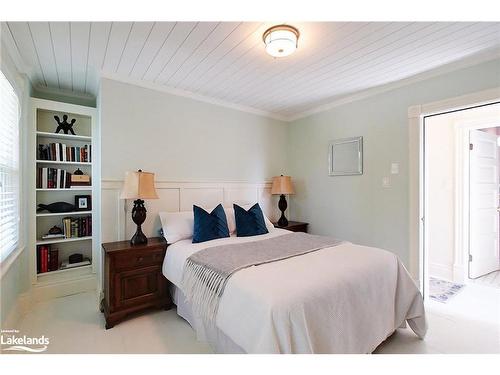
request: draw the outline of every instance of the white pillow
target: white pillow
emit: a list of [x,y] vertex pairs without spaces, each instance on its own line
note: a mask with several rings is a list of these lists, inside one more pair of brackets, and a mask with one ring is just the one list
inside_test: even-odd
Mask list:
[[236,229],[236,226],[234,208],[232,207],[225,207],[224,210],[226,216],[229,232],[230,234],[235,233]]
[[161,222],[162,224],[163,234],[168,244],[172,244],[176,242],[184,239],[188,239],[193,237],[194,220],[194,216],[193,211],[185,211],[181,212],[159,212]]

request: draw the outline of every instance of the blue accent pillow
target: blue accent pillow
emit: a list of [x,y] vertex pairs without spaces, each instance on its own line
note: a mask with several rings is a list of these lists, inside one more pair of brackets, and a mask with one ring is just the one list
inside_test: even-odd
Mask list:
[[229,232],[226,215],[221,204],[219,204],[210,214],[202,208],[195,205],[193,205],[194,221],[194,226],[192,243],[198,243],[213,240],[215,239],[229,237]]
[[238,237],[242,237],[258,235],[269,233],[268,232],[263,214],[258,202],[247,211],[241,207],[235,204],[233,204],[235,216],[236,228],[236,232]]

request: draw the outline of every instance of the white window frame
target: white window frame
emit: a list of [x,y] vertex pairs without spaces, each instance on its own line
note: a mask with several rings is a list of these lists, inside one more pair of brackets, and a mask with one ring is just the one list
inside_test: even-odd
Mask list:
[[25,239],[24,210],[25,206],[23,198],[24,194],[23,181],[24,160],[23,156],[24,146],[24,133],[22,124],[25,122],[23,117],[24,113],[23,109],[25,105],[24,91],[22,85],[22,78],[17,74],[13,74],[11,69],[3,63],[0,69],[12,88],[17,97],[18,103],[18,151],[17,178],[18,193],[17,196],[18,200],[17,204],[18,214],[18,235],[15,247],[11,249],[6,256],[1,255],[0,264],[0,275],[2,276],[6,273],[10,266],[23,250],[25,245],[24,243]]

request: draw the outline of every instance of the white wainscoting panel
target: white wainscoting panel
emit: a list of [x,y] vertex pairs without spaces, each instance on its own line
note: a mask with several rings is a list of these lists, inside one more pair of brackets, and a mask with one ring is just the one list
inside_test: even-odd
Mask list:
[[[271,196],[271,182],[252,183],[242,182],[180,182],[156,181],[155,185],[159,199],[146,201],[147,217],[146,221],[143,225],[143,231],[149,237],[158,236],[158,232],[161,227],[159,212],[166,211],[172,212],[185,211],[191,211],[194,203],[206,209],[211,209],[221,202],[224,207],[231,207],[233,203],[243,205],[259,202],[264,212],[273,222],[279,218],[280,213],[277,207],[278,196]],[[102,185],[101,218],[102,216],[101,237],[103,242],[117,241],[131,238],[135,230],[135,225],[130,217],[133,204],[131,200],[126,202],[119,197],[123,181],[109,180],[103,180]]]
[[191,211],[194,204],[204,208],[204,209],[208,210],[212,209],[218,205],[218,204],[223,202],[224,191],[224,187],[189,187],[187,188],[182,188],[180,195],[180,211]]

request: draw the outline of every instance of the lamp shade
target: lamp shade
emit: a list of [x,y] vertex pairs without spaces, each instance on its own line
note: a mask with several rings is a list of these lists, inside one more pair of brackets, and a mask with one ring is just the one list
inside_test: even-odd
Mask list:
[[140,171],[126,172],[125,180],[123,188],[121,192],[120,199],[157,199],[159,198],[156,192],[154,184],[154,173]]
[[286,195],[295,194],[294,188],[290,176],[284,176],[283,175],[279,176],[273,177],[273,181],[272,185],[271,194],[275,195],[279,195],[283,194]]

